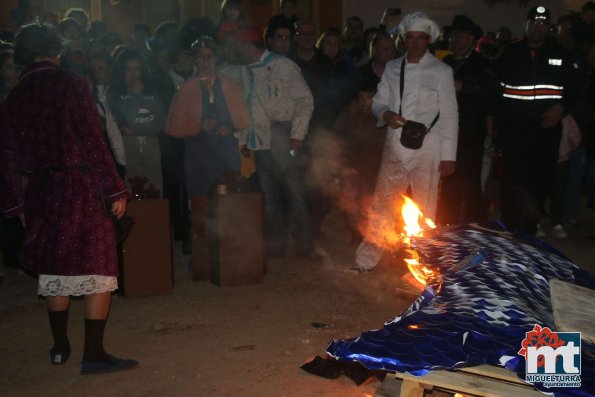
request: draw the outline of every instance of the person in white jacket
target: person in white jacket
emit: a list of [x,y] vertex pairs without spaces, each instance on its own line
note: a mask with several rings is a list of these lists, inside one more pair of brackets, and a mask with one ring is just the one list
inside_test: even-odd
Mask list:
[[292,234],[295,238],[295,247],[296,257],[319,261],[319,255],[315,252],[310,227],[310,221],[304,188],[304,158],[301,152],[302,144],[308,132],[308,128],[313,110],[313,98],[298,66],[287,58],[264,49],[264,43],[259,28],[243,27],[235,34],[235,47],[239,61],[247,65],[249,81],[246,99],[250,118],[250,127],[240,135],[239,141],[243,154],[249,149],[254,156],[256,169],[265,201],[267,241],[267,255],[269,259],[285,257],[287,230],[284,224],[284,208],[286,205],[293,224]]
[[[399,26],[406,51],[404,56],[388,63],[383,74],[373,101],[372,110],[381,123],[388,125],[387,134],[382,161],[367,228],[364,232],[364,239],[356,251],[355,266],[351,270],[359,273],[369,271],[375,267],[381,259],[384,251],[394,243],[388,237],[386,230],[395,230],[398,203],[409,187],[416,202],[426,217],[433,218],[436,212],[439,178],[452,174],[455,169],[458,129],[458,111],[452,69],[428,52],[428,46],[439,37],[439,26],[420,11],[405,16]],[[400,141],[403,126],[409,121],[421,122],[429,129],[437,117],[436,122],[425,137],[422,147],[418,149],[410,149],[403,146]],[[402,67],[404,71],[403,92],[401,96],[400,81]]]

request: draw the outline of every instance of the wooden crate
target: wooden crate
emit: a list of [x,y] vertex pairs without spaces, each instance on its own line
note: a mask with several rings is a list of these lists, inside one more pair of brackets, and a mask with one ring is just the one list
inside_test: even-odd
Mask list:
[[250,192],[248,193],[235,193],[212,196],[209,200],[209,224],[208,228],[209,242],[210,276],[211,282],[219,286],[233,286],[257,284],[262,283],[265,270],[263,208],[262,194],[258,192]]
[[123,243],[122,264],[120,283],[121,292],[124,297],[134,297],[171,294],[173,282],[172,261],[172,251],[168,199],[144,199],[142,200],[129,200],[126,212],[134,219],[134,224],[127,238]]
[[543,394],[535,390],[532,386],[525,383],[512,372],[500,367],[483,365],[474,367],[464,368],[458,371],[432,371],[422,377],[417,377],[403,373],[389,374],[375,396],[392,397],[423,397],[425,392],[437,388],[470,396],[495,397],[542,397]]
[[560,332],[581,332],[581,339],[591,343],[595,343],[595,311],[595,291],[590,289],[556,279],[551,279],[549,282],[554,319],[556,324],[556,330]]

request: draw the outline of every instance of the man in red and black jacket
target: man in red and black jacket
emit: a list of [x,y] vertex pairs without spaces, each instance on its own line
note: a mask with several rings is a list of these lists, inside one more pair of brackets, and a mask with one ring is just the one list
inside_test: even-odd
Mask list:
[[525,38],[506,47],[503,53],[496,61],[496,70],[500,80],[502,91],[495,120],[503,161],[502,202],[502,221],[512,229],[532,235],[537,231],[545,198],[550,189],[553,180],[561,136],[561,118],[573,105],[576,98],[576,68],[569,52],[563,47],[548,37],[551,19],[549,10],[541,5],[529,10],[525,30]]

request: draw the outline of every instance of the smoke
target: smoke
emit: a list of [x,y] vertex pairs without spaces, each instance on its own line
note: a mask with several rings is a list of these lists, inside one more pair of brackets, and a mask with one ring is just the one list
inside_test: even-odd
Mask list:
[[318,190],[330,197],[335,193],[335,188],[333,185],[340,174],[342,164],[341,141],[333,134],[325,128],[320,127],[310,132],[306,139],[307,150],[310,162],[306,182],[307,187]]
[[400,210],[402,203],[402,197],[395,198],[391,204],[391,215],[387,220],[386,212],[373,207],[374,192],[376,180],[376,175],[361,174],[361,170],[351,167],[346,160],[346,143],[340,136],[325,129],[320,128],[310,133],[307,141],[307,145],[310,162],[307,177],[305,182],[309,190],[315,190],[330,198],[333,205],[339,208],[343,213],[354,238],[363,237],[369,241],[386,250],[393,251],[400,246],[399,229],[396,221],[401,219]]

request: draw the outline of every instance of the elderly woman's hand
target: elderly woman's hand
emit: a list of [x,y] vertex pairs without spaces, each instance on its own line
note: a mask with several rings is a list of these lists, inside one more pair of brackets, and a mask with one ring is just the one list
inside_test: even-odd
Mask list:
[[126,210],[127,200],[125,199],[121,199],[112,203],[111,212],[117,219],[119,219],[125,214]]

